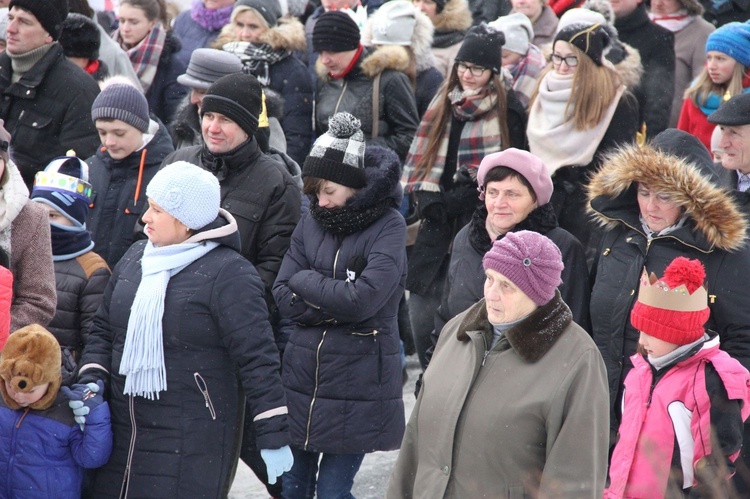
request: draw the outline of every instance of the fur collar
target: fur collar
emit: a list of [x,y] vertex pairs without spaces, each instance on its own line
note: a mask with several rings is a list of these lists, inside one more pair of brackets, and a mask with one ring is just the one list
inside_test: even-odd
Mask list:
[[[418,73],[435,66],[435,59],[432,51],[432,47],[434,28],[431,21],[425,14],[420,11],[415,11],[415,21],[414,32],[411,39],[411,48],[415,56],[416,69]],[[363,45],[367,46],[371,45],[373,25],[384,15],[378,10],[368,18],[367,22],[363,28],[361,40]]]
[[386,198],[391,198],[396,209],[400,206],[403,194],[400,182],[400,162],[396,154],[392,150],[377,146],[368,146],[365,149],[364,165],[367,179],[366,186],[355,193],[347,202],[347,206],[356,207],[367,207],[374,206]]
[[[522,321],[506,331],[505,335],[514,351],[527,362],[532,363],[541,359],[562,335],[572,320],[572,313],[561,297],[558,290],[550,302],[538,308]],[[469,341],[468,331],[479,331],[489,340],[492,336],[492,327],[488,320],[484,298],[469,309],[459,327],[457,337],[458,341]]]
[[[409,57],[408,53],[404,47],[395,45],[372,47],[365,47],[358,61],[350,73],[344,78],[348,78],[360,74],[371,79],[388,69],[402,72],[408,67],[409,61]],[[322,82],[328,82],[331,78],[328,73],[327,69],[318,58],[315,64],[315,70],[318,77]]]
[[[557,219],[553,208],[551,204],[547,203],[532,210],[525,219],[518,223],[510,232],[515,232],[523,230],[533,231],[544,235],[558,226]],[[486,228],[486,221],[488,214],[486,207],[481,203],[473,213],[469,228],[469,241],[472,246],[479,254],[483,254],[491,249],[493,242],[490,238]],[[497,240],[501,239],[505,235],[500,235]]]
[[684,208],[699,234],[712,246],[728,251],[737,250],[743,245],[746,233],[747,224],[731,195],[711,182],[695,165],[673,155],[658,151],[649,146],[640,147],[631,145],[612,152],[604,159],[602,168],[592,177],[589,186],[589,211],[600,225],[610,229],[622,224],[623,220],[612,217],[614,211],[626,211],[637,216],[638,210],[635,183],[644,183],[657,191],[667,194]]
[[473,19],[469,7],[467,0],[448,0],[445,5],[443,11],[437,14],[435,19],[434,26],[436,32],[457,31],[466,31],[471,27]]
[[[259,38],[259,42],[268,44],[275,50],[284,49],[293,52],[306,50],[306,40],[304,27],[298,19],[294,18],[282,18],[276,26],[268,30]],[[213,47],[221,50],[224,45],[231,42],[237,41],[233,25],[230,23],[223,27],[219,35],[212,44]]]

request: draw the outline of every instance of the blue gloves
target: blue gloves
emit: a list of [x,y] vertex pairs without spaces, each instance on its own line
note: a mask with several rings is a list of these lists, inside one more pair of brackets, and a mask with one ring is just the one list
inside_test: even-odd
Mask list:
[[266,465],[268,477],[268,482],[271,486],[276,483],[276,479],[281,476],[284,472],[289,471],[292,467],[294,460],[290,447],[288,445],[278,449],[261,449],[260,452],[262,458]]
[[100,380],[95,383],[79,384],[72,385],[72,390],[64,385],[61,389],[65,395],[69,400],[69,406],[73,411],[75,420],[83,432],[86,421],[86,416],[96,407],[102,404],[104,401],[102,394],[104,391],[104,382]]

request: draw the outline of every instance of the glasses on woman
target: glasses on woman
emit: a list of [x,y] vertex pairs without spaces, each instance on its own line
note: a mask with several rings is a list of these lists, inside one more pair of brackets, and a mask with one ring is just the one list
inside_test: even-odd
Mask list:
[[471,75],[475,77],[480,77],[489,69],[479,66],[469,66],[462,62],[457,62],[457,70],[460,74],[470,70]]
[[554,65],[560,65],[564,61],[568,67],[576,67],[578,64],[578,58],[575,56],[568,56],[564,57],[554,53],[550,56]]

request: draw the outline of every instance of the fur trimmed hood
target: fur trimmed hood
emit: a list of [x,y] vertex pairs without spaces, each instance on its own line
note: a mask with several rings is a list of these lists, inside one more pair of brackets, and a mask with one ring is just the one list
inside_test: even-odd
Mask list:
[[[306,40],[304,27],[298,19],[294,18],[282,18],[276,26],[271,28],[267,31],[259,38],[259,42],[269,44],[274,50],[285,49],[293,52],[306,50]],[[232,24],[231,22],[223,27],[219,35],[212,44],[213,48],[221,49],[225,44],[237,41]]]
[[445,5],[443,11],[437,14],[434,24],[434,28],[436,32],[458,31],[466,31],[471,27],[473,20],[471,12],[467,0],[448,0]]
[[[353,74],[358,69],[365,77],[372,78],[388,69],[403,72],[408,68],[409,62],[409,55],[407,51],[403,46],[393,45],[373,47],[366,47],[363,51],[358,62],[352,72]],[[318,57],[315,66],[315,71],[318,77],[324,82],[330,81],[330,77],[326,68]]]
[[[414,54],[417,73],[435,66],[435,59],[432,51],[432,47],[434,28],[431,21],[425,14],[420,11],[415,11],[415,18],[416,22],[411,40],[411,49]],[[371,46],[373,24],[384,14],[379,14],[380,10],[376,12],[370,16],[362,31],[361,43],[366,46]]]
[[636,183],[644,183],[654,190],[668,195],[682,207],[694,224],[694,231],[700,234],[710,246],[729,251],[737,250],[743,245],[748,224],[729,192],[718,187],[695,165],[674,155],[659,151],[649,146],[639,147],[631,144],[611,153],[604,159],[601,169],[592,177],[588,187],[589,211],[599,224],[608,229],[623,223],[622,213],[631,213],[637,218],[639,211],[637,202]]
[[400,162],[397,155],[391,150],[383,147],[367,145],[365,149],[364,163],[367,181],[366,186],[355,193],[346,205],[354,207],[365,206],[373,206],[385,198],[391,198],[393,202],[393,208],[399,208],[403,197],[403,193],[400,182]]

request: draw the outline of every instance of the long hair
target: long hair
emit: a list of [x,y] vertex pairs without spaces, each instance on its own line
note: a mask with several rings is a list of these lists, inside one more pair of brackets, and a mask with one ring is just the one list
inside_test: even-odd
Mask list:
[[[426,149],[415,165],[415,175],[419,178],[424,178],[429,174],[434,164],[449,121],[452,117],[452,106],[448,95],[455,87],[460,87],[460,82],[457,73],[457,64],[454,64],[448,79],[440,87],[431,107],[425,114],[434,111],[434,120],[428,132]],[[487,86],[496,96],[495,110],[500,128],[501,136],[501,150],[508,148],[510,139],[507,121],[507,93],[502,79],[496,74],[492,74]]]
[[735,60],[735,65],[731,76],[729,80],[723,84],[716,85],[711,79],[708,73],[708,69],[704,67],[694,84],[685,91],[684,98],[689,99],[698,107],[704,103],[711,93],[717,93],[722,99],[727,92],[731,96],[737,95],[741,93],[743,89],[742,83],[747,70],[743,65]]
[[[614,69],[605,65],[599,66],[587,55],[573,44],[568,44],[578,59],[578,65],[573,77],[571,94],[565,109],[565,116],[572,120],[576,130],[585,130],[595,127],[603,119],[614,99],[619,89],[623,84],[622,79]],[[539,88],[547,74],[555,70],[551,63],[541,74],[534,92],[530,100],[529,109],[533,104],[538,96]]]
[[169,21],[167,17],[167,8],[164,0],[121,0],[120,5],[126,4],[143,11],[147,19],[150,21],[156,20],[161,23],[163,28],[167,31],[171,29]]

